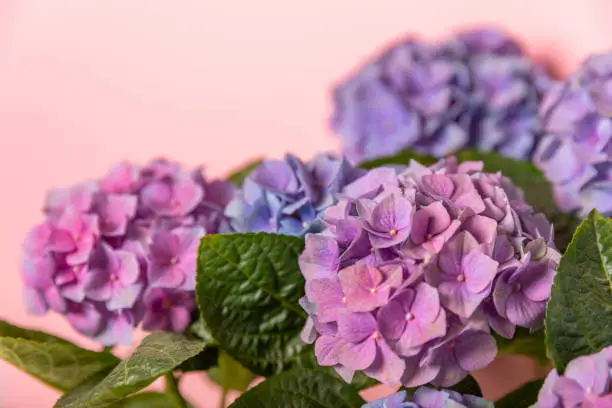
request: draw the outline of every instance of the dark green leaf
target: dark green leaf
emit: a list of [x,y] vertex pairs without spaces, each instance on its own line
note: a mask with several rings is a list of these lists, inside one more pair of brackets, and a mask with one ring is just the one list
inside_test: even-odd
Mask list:
[[393,165],[408,165],[411,160],[415,160],[424,165],[431,165],[441,160],[432,156],[421,155],[411,150],[404,150],[397,154],[392,156],[378,158],[361,163],[360,166],[365,169],[372,169],[377,167]]
[[63,391],[73,388],[86,378],[103,369],[117,365],[120,361],[115,356],[107,352],[97,352],[81,348],[63,339],[39,331],[27,330],[0,320],[0,357],[13,365],[53,387]]
[[[561,213],[556,207],[554,203],[551,185],[544,176],[532,163],[525,161],[519,161],[494,153],[487,153],[470,150],[464,150],[454,154],[460,162],[467,161],[482,161],[484,165],[484,170],[493,173],[501,171],[503,175],[509,178],[524,191],[526,202],[534,207],[535,212],[543,212],[555,227],[555,238],[558,248],[563,251],[569,242],[574,231],[578,224],[577,218],[570,214]],[[439,159],[429,156],[422,156],[407,150],[396,155],[365,162],[361,166],[368,169],[386,165],[408,165],[411,159],[416,160],[425,165],[431,165]]]
[[548,304],[546,318],[546,331],[548,352],[558,371],[562,372],[569,361],[576,357],[594,353],[612,344],[612,220],[603,217],[594,209],[579,227],[561,260],[554,282],[551,299]]
[[544,330],[538,330],[531,333],[529,329],[521,328],[517,328],[514,338],[509,340],[502,337],[496,334],[494,336],[496,339],[498,347],[498,355],[524,355],[530,357],[543,365],[547,364],[549,362],[546,351],[546,344]]
[[304,293],[304,281],[298,267],[297,259],[304,246],[303,239],[279,234],[249,233],[237,234],[210,235],[203,237],[199,251],[196,295],[201,312],[213,336],[227,353],[256,374],[269,375],[283,371],[294,365],[304,365],[305,361],[312,360],[312,347],[307,347],[300,339],[300,333],[305,323],[306,315],[299,305],[298,300]]
[[187,334],[202,339],[205,344],[204,350],[197,355],[183,362],[177,369],[184,372],[195,371],[204,371],[216,366],[219,356],[219,350],[217,346],[217,342],[212,337],[209,330],[201,316],[198,316],[197,320],[187,329]]
[[268,408],[284,407],[299,408],[360,408],[365,402],[359,395],[357,390],[326,370],[315,370],[295,369],[274,376],[248,391],[232,404],[229,408],[251,408],[255,407]]
[[233,172],[228,176],[228,180],[233,183],[239,187],[241,187],[244,181],[250,173],[258,167],[262,163],[263,159],[256,159],[246,164],[241,168]]
[[154,392],[144,392],[127,398],[110,405],[109,408],[168,408],[174,406],[174,401],[165,394]]
[[464,395],[472,395],[482,397],[482,392],[478,383],[471,375],[467,375],[462,381],[455,385],[449,388],[452,390]]
[[210,369],[216,366],[218,361],[219,355],[219,350],[217,346],[206,346],[203,351],[199,353],[195,356],[187,360],[177,367],[177,370],[185,372],[196,371],[205,371]]
[[208,376],[225,390],[233,390],[241,392],[245,391],[255,377],[249,370],[245,368],[226,353],[222,351],[219,354],[218,367],[211,368],[208,372]]
[[146,387],[159,377],[171,371],[188,359],[202,351],[204,344],[200,339],[191,339],[180,334],[173,333],[155,332],[146,337],[129,358],[123,361],[105,377],[98,382],[92,387],[80,387],[65,394],[56,404],[55,408],[75,408],[80,407],[95,408],[106,407]]
[[510,393],[503,397],[495,403],[495,408],[526,408],[532,406],[537,400],[538,394],[544,380],[535,380],[524,385],[520,388]]

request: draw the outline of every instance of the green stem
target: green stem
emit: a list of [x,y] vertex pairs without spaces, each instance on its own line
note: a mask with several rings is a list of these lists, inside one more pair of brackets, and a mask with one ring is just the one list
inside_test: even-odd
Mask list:
[[219,408],[226,408],[227,403],[227,399],[228,389],[224,387],[222,390],[221,399],[220,398]]
[[180,408],[187,408],[187,403],[181,395],[178,386],[178,382],[176,378],[172,372],[165,374],[166,387],[165,390],[167,395],[173,400],[175,407]]

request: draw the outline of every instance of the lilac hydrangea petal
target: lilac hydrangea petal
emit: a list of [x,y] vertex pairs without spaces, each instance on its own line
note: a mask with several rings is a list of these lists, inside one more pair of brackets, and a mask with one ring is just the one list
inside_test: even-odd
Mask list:
[[436,201],[426,206],[415,212],[412,222],[412,227],[410,237],[415,244],[420,245],[432,236],[439,234],[449,227],[451,220],[447,210],[443,206],[442,202]]
[[421,387],[416,390],[412,398],[413,401],[421,408],[433,408],[446,407],[446,404],[449,399],[449,395],[445,392],[425,387]]
[[565,377],[575,380],[584,389],[590,389],[592,393],[599,394],[603,393],[607,386],[610,380],[609,363],[598,355],[591,355],[578,357],[569,362],[564,373]]
[[397,178],[397,174],[394,169],[386,167],[380,167],[369,172],[364,176],[360,178],[348,185],[342,190],[342,194],[346,197],[351,198],[359,198],[363,196],[367,196],[374,192],[386,184],[395,185]]
[[75,329],[81,333],[88,336],[95,336],[101,331],[105,323],[105,318],[99,309],[92,304],[79,304],[73,303],[69,305],[66,315],[66,318]]
[[469,291],[473,293],[480,293],[490,287],[491,283],[497,272],[498,263],[489,257],[477,251],[472,251],[464,256],[462,267],[465,278],[465,283]]
[[305,241],[305,249],[300,256],[298,260],[301,272],[307,280],[319,277],[325,277],[332,276],[338,268],[339,250],[337,241],[331,237],[319,235],[307,234]]
[[324,323],[338,320],[338,311],[345,306],[344,295],[337,278],[329,279],[325,278],[323,279],[315,279],[307,282],[306,291],[308,297],[316,306],[316,314],[318,319]]
[[566,377],[559,377],[556,382],[554,387],[556,394],[558,394],[563,402],[563,406],[568,406],[577,407],[581,406],[584,399],[585,392],[583,388],[574,380]]
[[323,335],[316,340],[315,345],[315,354],[317,358],[318,363],[323,366],[332,366],[338,364],[339,360],[337,354],[338,341],[335,337]]
[[378,351],[372,364],[364,370],[365,373],[383,383],[391,386],[395,386],[401,383],[401,379],[404,373],[406,364],[396,353],[395,354],[384,340],[379,338],[375,342]]
[[487,333],[479,332],[468,332],[460,337],[456,342],[455,349],[455,355],[460,366],[467,371],[474,371],[485,367],[493,361],[497,353],[497,345],[495,339]]
[[341,342],[336,350],[339,363],[353,370],[364,370],[372,365],[376,357],[377,351],[376,342],[371,337],[357,343],[351,342]]
[[338,323],[338,335],[347,342],[356,343],[361,342],[372,336],[377,331],[377,323],[375,318],[369,313],[355,313],[344,311],[339,314]]
[[518,325],[525,327],[537,326],[541,324],[546,308],[546,302],[533,302],[520,295],[513,294],[508,297],[506,309],[506,314],[509,320]]
[[[377,317],[380,330],[384,337],[389,340],[398,340],[402,335],[406,326],[405,311],[401,304],[399,299],[392,299],[389,303],[380,309]],[[414,296],[413,291],[408,291],[407,296]]]
[[29,313],[36,316],[40,316],[44,314],[48,310],[48,306],[43,294],[40,290],[30,287],[23,287],[23,299]]

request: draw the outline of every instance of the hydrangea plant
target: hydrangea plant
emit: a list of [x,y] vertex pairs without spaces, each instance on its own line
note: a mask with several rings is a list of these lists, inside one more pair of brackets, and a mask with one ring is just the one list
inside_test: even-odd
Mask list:
[[535,153],[534,160],[554,186],[555,198],[560,209],[564,211],[577,211],[584,217],[594,208],[607,215],[612,214],[612,179],[610,173],[612,158],[610,151],[610,141],[612,137],[612,120],[610,116],[612,112],[610,86],[612,75],[612,53],[593,55],[587,58],[577,71],[568,77],[564,82],[556,84],[547,94],[540,107],[540,119],[545,134]]
[[[23,245],[22,272],[27,309],[38,315],[51,310],[64,315],[75,329],[101,343],[101,352],[83,348],[61,338],[0,321],[0,357],[63,393],[55,408],[154,407],[186,408],[192,406],[180,393],[179,382],[184,372],[203,371],[223,388],[220,406],[225,407],[228,389],[244,392],[230,407],[419,408],[611,408],[612,326],[612,221],[591,208],[608,212],[606,189],[608,130],[606,97],[608,56],[593,56],[565,83],[554,86],[542,67],[528,59],[515,42],[497,31],[475,29],[438,44],[409,39],[393,47],[336,90],[335,128],[346,138],[344,149],[351,159],[360,160],[409,148],[438,157],[470,145],[481,151],[459,151],[455,158],[420,163],[412,151],[355,166],[345,159],[325,153],[305,162],[293,155],[252,164],[223,180],[208,181],[201,172],[161,158],[142,166],[122,162],[101,179],[49,192],[44,204],[44,220],[30,231]],[[538,379],[493,402],[486,399],[472,373],[502,354],[522,354],[555,367],[546,380]],[[112,345],[129,343],[134,327],[151,331],[126,359],[114,356]],[[555,224],[565,216],[553,204],[553,189],[564,210],[577,210],[586,217],[576,230]],[[381,382],[401,387],[383,399],[367,403],[359,392]],[[490,150],[525,159],[535,150],[536,160],[554,186],[532,164],[481,152]],[[161,377],[165,377],[165,392],[143,391]],[[557,232],[574,236],[557,249],[553,240]],[[255,375],[266,379],[249,389]]]
[[330,122],[331,127],[342,139],[342,151],[351,159],[357,161],[391,155],[408,148],[419,153],[441,157],[464,148],[473,148],[484,151],[496,151],[511,157],[521,159],[529,158],[542,132],[537,117],[538,106],[543,95],[554,82],[544,67],[534,62],[524,53],[519,44],[503,32],[493,29],[480,29],[462,32],[452,38],[439,42],[429,42],[415,36],[397,42],[369,61],[352,75],[335,86],[333,92],[334,112]]
[[175,162],[160,158],[142,166],[127,162],[120,163],[99,180],[79,184],[72,187],[51,190],[47,195],[43,209],[45,220],[31,230],[24,243],[22,271],[26,304],[31,313],[39,315],[49,310],[62,314],[77,331],[105,345],[131,344],[133,329],[142,323],[143,330],[185,331],[196,308],[194,291],[197,247],[201,236],[229,229],[224,210],[234,193],[234,186],[224,181],[207,181],[200,169],[192,172]]
[[416,386],[428,383],[440,386],[452,386],[464,378],[468,372],[485,367],[494,359],[497,349],[491,330],[506,338],[513,338],[516,326],[534,329],[541,327],[560,255],[554,247],[552,225],[540,214],[534,214],[512,182],[501,175],[482,172],[483,163],[476,162],[458,163],[453,157],[427,168],[414,161],[402,172],[383,167],[373,170],[344,189],[341,202],[322,213],[327,230],[306,236],[306,249],[300,257],[300,267],[306,281],[306,295],[302,304],[311,317],[304,333],[304,341],[311,342],[316,339],[315,350],[319,364],[333,367],[349,380],[353,372],[363,370],[367,375],[390,385]]

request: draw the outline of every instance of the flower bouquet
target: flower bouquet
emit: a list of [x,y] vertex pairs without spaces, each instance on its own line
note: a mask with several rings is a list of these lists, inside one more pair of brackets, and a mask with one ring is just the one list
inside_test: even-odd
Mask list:
[[[612,212],[612,54],[591,56],[569,79],[552,78],[544,66],[532,61],[512,39],[497,30],[473,30],[433,44],[414,37],[393,45],[333,89],[334,112],[330,125],[343,139],[342,154],[322,153],[307,161],[294,156],[254,161],[224,180],[208,180],[201,168],[193,170],[163,158],[143,165],[123,161],[100,178],[49,192],[43,206],[44,220],[24,240],[22,269],[25,302],[31,314],[51,312],[62,314],[76,331],[99,342],[99,350],[84,349],[61,338],[0,321],[0,357],[63,393],[56,408],[113,407],[191,407],[177,387],[185,372],[204,372],[224,389],[242,392],[231,407],[428,408],[528,407],[545,408],[612,408],[612,220],[604,217]],[[554,367],[547,377],[527,384],[496,401],[487,401],[470,373],[488,366],[498,355],[522,354]],[[115,345],[131,345],[135,328],[150,332],[127,359],[113,354]],[[391,396],[367,403],[359,392],[380,383],[395,387]],[[159,377],[165,377],[165,392],[143,391]],[[258,385],[249,387],[255,377],[265,377]]]

